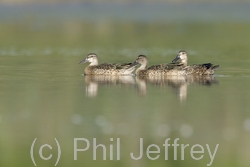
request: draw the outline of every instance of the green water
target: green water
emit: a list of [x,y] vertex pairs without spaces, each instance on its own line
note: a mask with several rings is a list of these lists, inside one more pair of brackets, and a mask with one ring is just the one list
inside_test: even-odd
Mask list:
[[[250,165],[250,123],[249,104],[250,94],[249,90],[250,78],[249,58],[250,52],[250,22],[244,19],[238,20],[229,16],[224,19],[215,17],[213,21],[205,17],[192,20],[193,14],[189,13],[188,18],[167,21],[158,15],[161,11],[155,14],[156,21],[142,17],[128,19],[124,13],[113,18],[109,15],[105,16],[95,15],[100,20],[92,20],[90,16],[82,20],[78,19],[59,17],[56,11],[48,14],[41,18],[27,14],[19,8],[24,14],[18,21],[11,16],[6,14],[10,19],[0,19],[0,125],[0,166],[34,166],[30,156],[30,150],[33,140],[37,138],[34,148],[34,156],[37,166],[54,166],[57,158],[58,149],[54,138],[58,140],[61,147],[61,157],[57,166],[189,166],[206,166],[211,161],[205,144],[209,144],[212,152],[219,143],[218,150],[211,166],[244,167]],[[99,62],[133,62],[140,53],[148,56],[150,65],[170,62],[182,48],[189,52],[189,64],[210,62],[221,65],[213,77],[199,78],[185,77],[171,78],[164,80],[144,80],[133,76],[123,77],[87,77],[82,75],[86,65],[78,65],[79,61],[85,58],[88,53],[95,52],[99,57]],[[129,156],[132,151],[135,156],[139,156],[139,138],[144,138],[143,148],[145,152],[149,144],[156,144],[160,147],[159,159],[151,160],[144,155],[143,159],[136,161]],[[163,145],[166,138],[171,138],[170,143],[179,138],[178,144],[189,144],[185,151],[185,159],[181,161],[181,148],[177,150],[177,160],[174,160],[174,149],[170,146],[168,160],[164,160],[165,152]],[[78,159],[74,161],[74,138],[87,138],[90,142],[90,147],[88,151],[78,153]],[[198,144],[204,146],[204,157],[200,160],[194,160],[190,155],[191,146]],[[107,145],[107,160],[103,160],[102,149],[97,148],[97,160],[93,160],[93,138],[97,138],[97,143]],[[47,157],[51,154],[52,158],[46,161],[39,157],[39,148],[44,144],[50,144],[52,148],[44,147],[42,156]],[[116,138],[120,138],[120,160],[116,160]],[[114,160],[110,160],[110,144],[114,145]],[[79,142],[79,148],[87,147],[85,142]],[[129,16],[140,15],[134,11],[135,6]],[[227,11],[232,8],[227,6],[223,11]],[[110,9],[106,6],[104,13]],[[197,158],[202,154],[194,154]],[[159,154],[152,154],[153,158]],[[74,12],[69,6],[69,11]]]

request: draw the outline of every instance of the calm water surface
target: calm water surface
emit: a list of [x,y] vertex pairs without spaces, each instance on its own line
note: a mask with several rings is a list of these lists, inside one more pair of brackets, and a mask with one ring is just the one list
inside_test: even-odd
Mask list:
[[[220,145],[211,166],[244,167],[250,165],[250,123],[249,104],[250,94],[249,87],[250,81],[249,56],[250,22],[244,21],[208,22],[204,21],[168,22],[134,21],[130,22],[125,18],[125,22],[115,21],[92,22],[90,21],[68,20],[57,23],[43,21],[39,22],[32,18],[19,22],[1,22],[0,43],[0,142],[0,166],[34,166],[30,157],[30,148],[33,141],[37,137],[34,149],[34,158],[38,166],[54,166],[57,158],[57,147],[54,137],[60,144],[62,152],[58,166],[170,166],[206,166],[211,161],[205,144],[209,144],[212,152],[218,143]],[[132,76],[111,77],[99,76],[95,77],[83,76],[83,71],[86,66],[77,64],[89,53],[94,51],[99,57],[99,62],[133,62],[140,53],[148,56],[150,64],[170,62],[181,48],[188,51],[190,64],[211,62],[221,66],[213,77],[172,77],[164,79],[151,78],[145,79]],[[130,158],[130,151],[139,157],[139,138],[144,138],[144,152],[149,144],[160,145],[160,156],[158,160],[149,160],[145,153],[142,159],[137,161]],[[177,160],[174,160],[174,149],[169,147],[169,160],[164,160],[165,152],[163,145],[166,138],[171,138],[170,143],[179,137],[179,144],[189,144],[185,151],[185,159],[181,161],[181,149],[178,147]],[[74,161],[74,138],[87,138],[90,142],[90,147],[88,151],[78,153],[78,159]],[[107,161],[102,160],[102,149],[97,150],[97,160],[93,161],[93,138],[97,139],[97,144],[103,144],[107,146]],[[204,146],[204,157],[200,160],[191,159],[190,149],[195,143]],[[121,160],[110,160],[110,144],[114,145],[114,157],[116,157],[116,138],[120,138]],[[46,143],[54,147],[51,151],[47,146],[43,150],[44,157],[54,154],[49,161],[42,160],[39,156],[39,147]],[[83,149],[87,144],[83,142],[78,145]]]

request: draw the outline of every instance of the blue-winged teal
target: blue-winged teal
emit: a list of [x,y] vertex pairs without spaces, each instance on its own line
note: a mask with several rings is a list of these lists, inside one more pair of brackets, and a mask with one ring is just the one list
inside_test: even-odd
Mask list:
[[153,65],[148,68],[147,69],[148,61],[148,60],[146,56],[144,55],[139,55],[135,62],[130,66],[133,66],[138,64],[142,65],[136,70],[135,74],[138,76],[157,76],[155,77],[162,76],[160,77],[166,76],[181,75],[185,75],[183,68],[180,65],[179,67],[179,63],[162,64],[158,65]]
[[188,56],[187,57],[187,52],[183,50],[181,50],[176,57],[172,62],[174,63],[178,63],[178,60],[180,66],[184,67],[184,68],[186,75],[191,75],[189,74],[198,75],[213,75],[215,70],[220,67],[218,66],[220,65],[214,65],[210,63],[200,64],[195,64],[187,66]]
[[84,60],[80,61],[79,65],[80,64],[83,64],[87,62],[90,62],[90,64],[85,68],[84,73],[86,75],[131,75],[135,68],[135,66],[131,66],[131,63],[117,64],[104,63],[99,65],[98,64],[98,58],[96,54],[94,53],[90,53]]

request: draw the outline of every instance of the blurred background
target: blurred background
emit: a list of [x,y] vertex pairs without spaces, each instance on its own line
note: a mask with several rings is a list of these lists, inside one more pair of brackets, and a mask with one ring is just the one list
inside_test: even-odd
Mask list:
[[[250,77],[249,60],[250,50],[250,3],[244,0],[230,1],[223,0],[219,1],[189,1],[137,0],[81,1],[55,0],[51,1],[15,0],[0,0],[0,142],[0,166],[34,166],[30,157],[30,149],[33,139],[38,138],[33,152],[38,166],[55,166],[57,151],[54,137],[59,141],[62,149],[62,157],[57,166],[82,166],[86,165],[101,166],[207,166],[210,160],[209,156],[206,151],[203,159],[199,161],[192,160],[188,151],[185,154],[185,161],[180,161],[181,151],[178,152],[178,160],[174,160],[171,154],[168,161],[164,160],[164,151],[162,145],[166,138],[171,138],[172,143],[175,138],[180,138],[179,143],[192,145],[197,144],[209,144],[213,151],[216,144],[220,144],[212,166],[244,167],[250,165],[250,122],[249,105],[250,93],[249,89]],[[133,62],[139,54],[145,54],[149,60],[149,65],[171,62],[182,48],[189,53],[189,64],[212,62],[220,65],[213,78],[169,78],[165,80],[141,80],[135,77],[122,78],[104,77],[90,78],[82,75],[87,64],[81,65],[77,64],[91,52],[98,54],[100,63],[107,62]],[[89,139],[92,144],[92,138],[97,138],[97,142],[109,146],[111,138],[121,138],[121,161],[102,161],[102,151],[98,150],[97,161],[93,161],[92,150],[79,153],[77,162],[73,160],[73,139],[78,137]],[[137,161],[131,159],[129,153],[139,149],[139,137],[144,138],[144,150],[150,144],[158,144],[161,148],[160,159],[153,161],[147,158]],[[46,161],[39,158],[39,147],[45,143],[50,144],[54,149],[44,148],[44,157],[53,154],[52,160]],[[173,153],[173,149],[168,152]]]

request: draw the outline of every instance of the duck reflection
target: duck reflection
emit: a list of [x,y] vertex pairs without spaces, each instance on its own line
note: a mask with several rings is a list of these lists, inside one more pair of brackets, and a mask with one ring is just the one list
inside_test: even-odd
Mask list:
[[169,87],[173,89],[175,93],[178,97],[180,101],[182,101],[186,100],[188,87],[189,85],[193,85],[210,86],[219,82],[215,79],[213,75],[205,76],[192,76],[194,75],[186,76],[171,76],[163,77],[149,76],[145,77],[137,76],[136,77],[132,76],[115,76],[93,75],[87,75],[83,77],[85,77],[86,89],[86,95],[89,97],[96,97],[98,93],[98,86],[131,86],[136,87],[136,88],[138,95],[144,96],[148,94],[147,93],[148,85],[152,85],[152,86],[160,88],[164,88]]
[[214,75],[199,76],[193,75],[188,75],[186,76],[188,83],[195,84],[197,84],[207,86],[211,86],[213,84],[217,84],[220,82],[216,80],[214,76]]
[[85,75],[86,91],[86,95],[89,97],[96,97],[98,93],[98,85],[111,86],[124,86],[135,85],[135,81],[133,76],[117,76],[99,75]]
[[194,76],[190,75],[192,76],[177,76],[157,77],[141,77],[137,76],[136,79],[138,94],[141,95],[146,95],[147,93],[147,86],[148,84],[162,88],[165,87],[171,87],[176,93],[180,101],[182,101],[186,100],[187,96],[188,85],[196,84],[200,85],[209,86],[215,83],[218,83],[218,81],[214,79],[214,76]]

